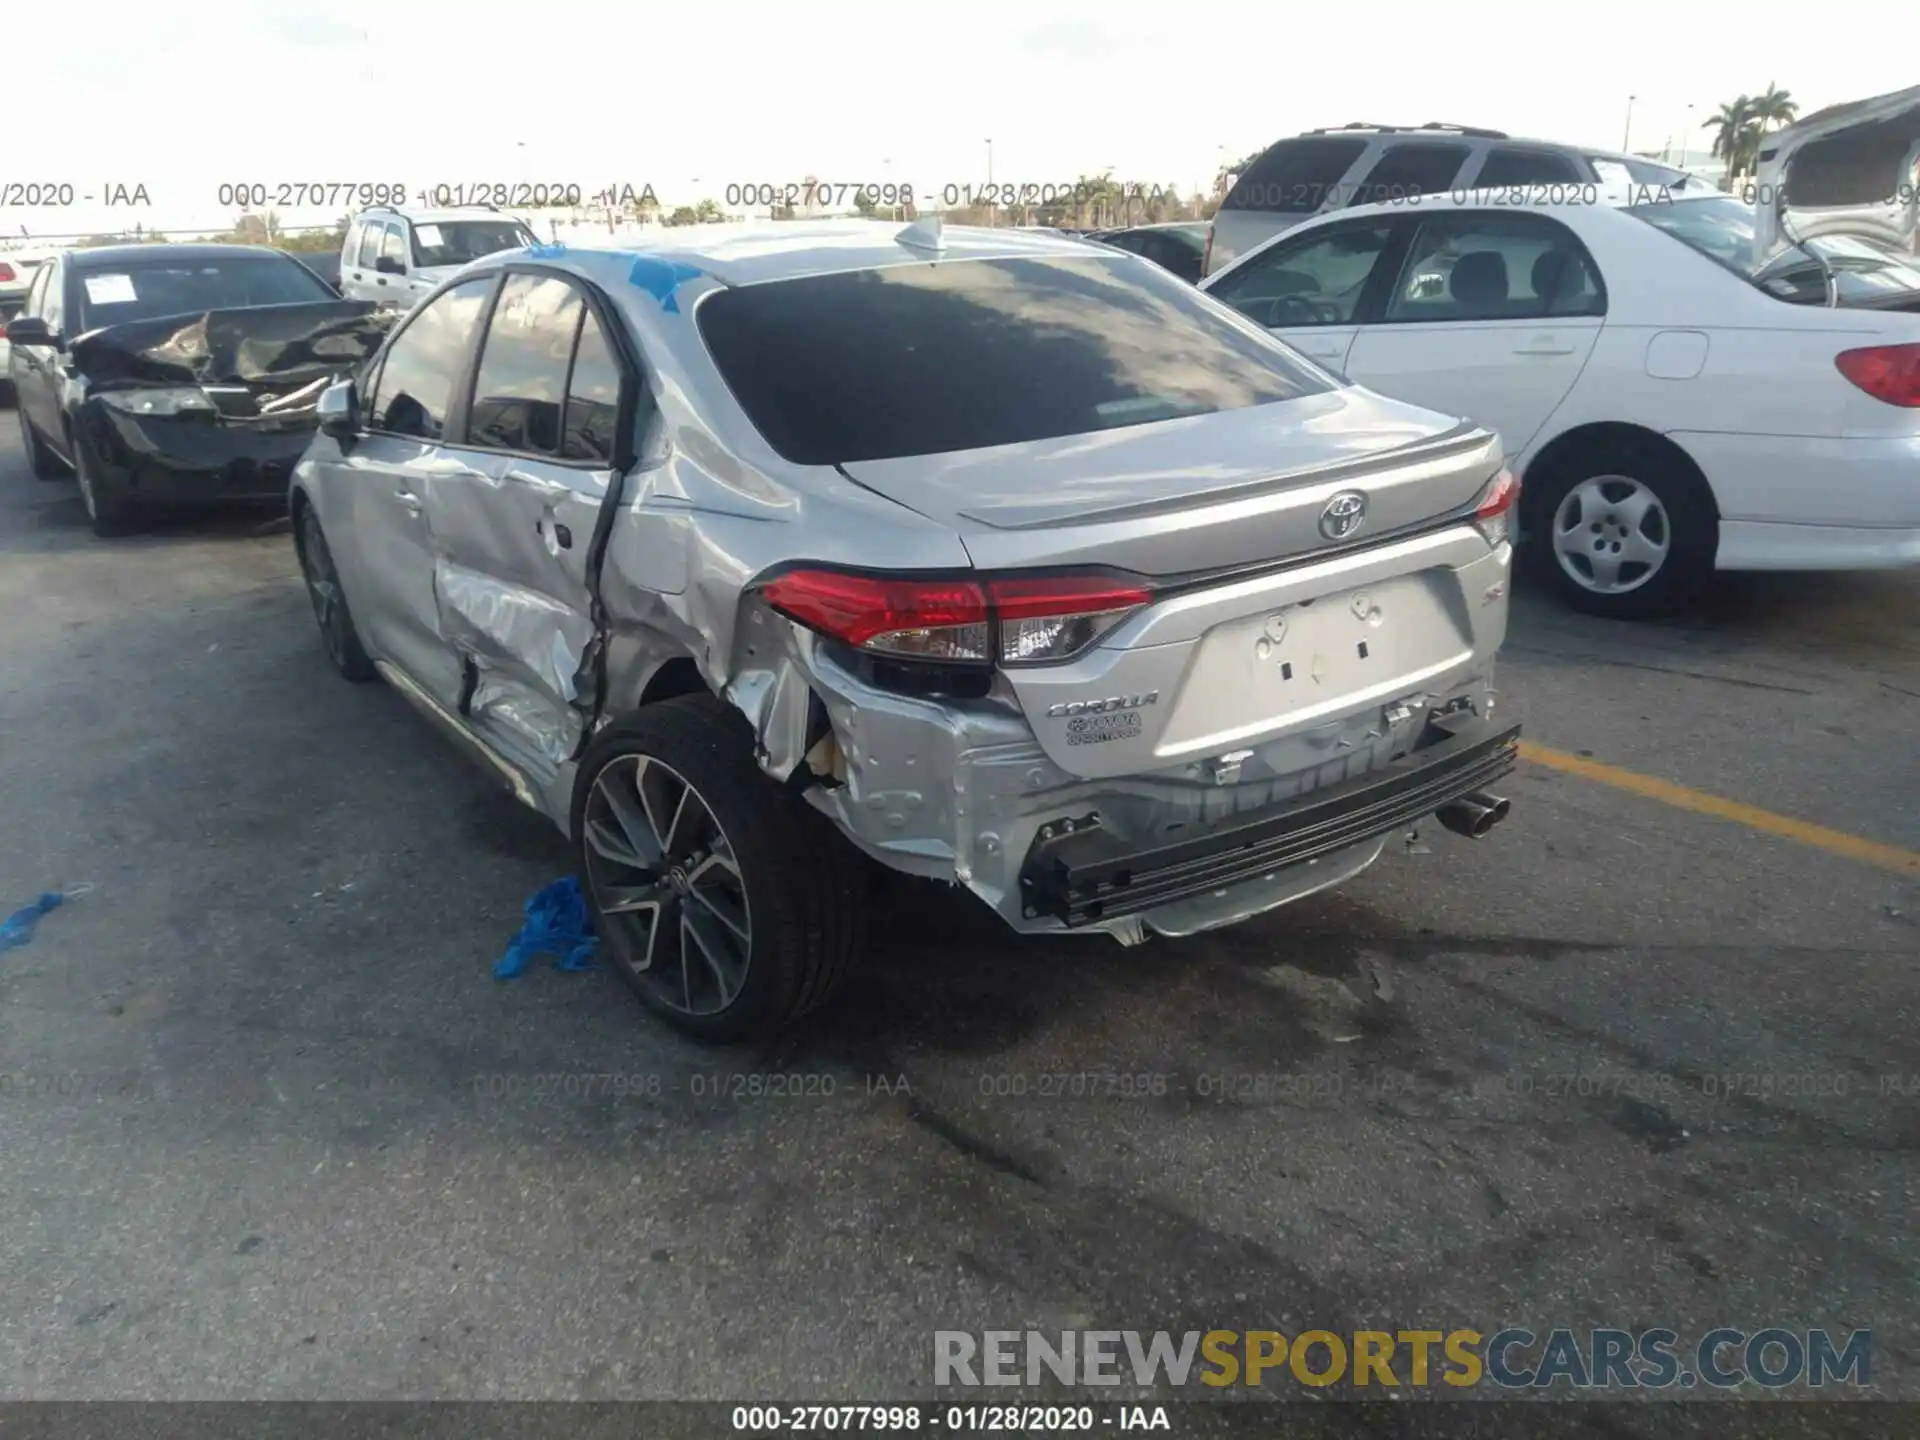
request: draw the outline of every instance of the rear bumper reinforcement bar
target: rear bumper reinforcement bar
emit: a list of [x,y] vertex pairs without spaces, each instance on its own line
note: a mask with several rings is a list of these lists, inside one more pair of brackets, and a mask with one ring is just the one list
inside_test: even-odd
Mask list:
[[1180,830],[1161,843],[1142,847],[1102,829],[1095,817],[1066,831],[1036,838],[1021,871],[1023,906],[1031,916],[1051,916],[1072,927],[1142,911],[1253,878],[1373,839],[1432,814],[1442,806],[1480,790],[1516,767],[1520,725],[1496,729],[1492,723],[1463,712],[1430,721],[1417,747],[1403,757],[1365,775],[1271,807]]

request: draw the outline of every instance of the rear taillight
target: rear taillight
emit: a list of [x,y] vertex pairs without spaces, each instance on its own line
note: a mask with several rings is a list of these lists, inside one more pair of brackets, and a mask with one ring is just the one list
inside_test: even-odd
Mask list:
[[1509,538],[1511,513],[1520,492],[1520,483],[1510,471],[1503,467],[1486,486],[1477,505],[1474,520],[1476,527],[1491,546],[1498,546]]
[[982,662],[989,659],[990,632],[986,598],[981,586],[971,581],[890,579],[802,569],[781,576],[764,587],[765,599],[777,610],[804,625],[861,650],[902,658]]
[[1835,363],[1842,375],[1854,385],[1880,401],[1902,407],[1920,407],[1920,344],[1901,344],[1848,350],[1836,356]]
[[768,605],[797,622],[865,653],[896,659],[968,663],[1038,664],[1064,660],[1080,653],[1153,596],[1146,588],[1105,577],[1024,575],[987,580],[886,578],[812,569],[792,571],[769,582],[762,591]]
[[13,281],[17,279],[17,273],[11,265],[0,261],[0,283]]
[[1066,659],[1086,649],[1131,612],[1151,602],[1150,590],[1097,577],[1008,577],[988,582],[989,601],[999,624],[999,660],[1004,664],[1042,663]]

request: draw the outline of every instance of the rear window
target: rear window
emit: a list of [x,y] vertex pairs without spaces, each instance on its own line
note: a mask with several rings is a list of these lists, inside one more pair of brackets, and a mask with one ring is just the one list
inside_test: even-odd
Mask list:
[[1339,182],[1366,149],[1367,141],[1361,138],[1307,137],[1281,141],[1268,148],[1237,181],[1221,205],[1221,209],[1311,214],[1335,199]]
[[1332,387],[1282,346],[1164,272],[1117,258],[957,260],[810,277],[715,291],[697,309],[698,326],[720,371],[750,419],[776,451],[795,464],[823,465],[970,450],[1094,432],[1287,400]]
[[80,313],[76,334],[110,325],[211,310],[332,300],[339,298],[311,271],[289,257],[273,255],[185,261],[152,261],[141,259],[77,271]]

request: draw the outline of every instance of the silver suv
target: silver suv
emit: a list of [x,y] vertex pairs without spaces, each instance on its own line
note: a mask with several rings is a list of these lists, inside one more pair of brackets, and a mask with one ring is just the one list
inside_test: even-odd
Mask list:
[[1315,215],[1352,205],[1391,202],[1448,190],[1523,187],[1552,194],[1554,187],[1664,187],[1670,191],[1711,187],[1688,172],[1639,157],[1543,141],[1513,139],[1500,131],[1432,123],[1413,128],[1363,124],[1317,130],[1274,143],[1237,178],[1213,219],[1203,269],[1209,275],[1269,239]]
[[342,246],[338,287],[344,299],[375,302],[408,308],[465,265],[482,256],[535,244],[537,239],[525,223],[488,205],[437,210],[409,210],[381,207],[362,211],[350,222]]
[[1353,876],[1378,857],[1386,835],[1428,815],[1477,836],[1507,813],[1483,788],[1514,766],[1518,727],[1493,722],[1492,664],[1507,624],[1513,482],[1488,431],[1346,385],[1149,261],[1069,238],[997,229],[944,231],[935,217],[905,228],[856,222],[673,236],[683,244],[634,252],[543,246],[471,265],[410,314],[360,375],[323,395],[321,431],[291,483],[296,545],[328,654],[350,680],[386,679],[573,839],[604,952],[647,1004],[691,1034],[725,1040],[776,1028],[831,994],[857,955],[866,909],[860,858],[966,888],[1020,932],[1184,935],[1247,918]]

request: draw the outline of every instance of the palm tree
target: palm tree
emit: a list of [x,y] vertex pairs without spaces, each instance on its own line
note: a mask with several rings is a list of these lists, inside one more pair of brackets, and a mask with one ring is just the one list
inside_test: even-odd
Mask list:
[[1707,121],[1703,127],[1715,131],[1710,153],[1727,164],[1729,182],[1738,178],[1744,147],[1744,138],[1753,116],[1753,99],[1743,94],[1733,101],[1723,103],[1718,112]]
[[1781,90],[1771,81],[1767,90],[1753,100],[1753,115],[1763,128],[1779,128],[1793,123],[1798,117],[1798,104],[1793,100],[1789,91]]

